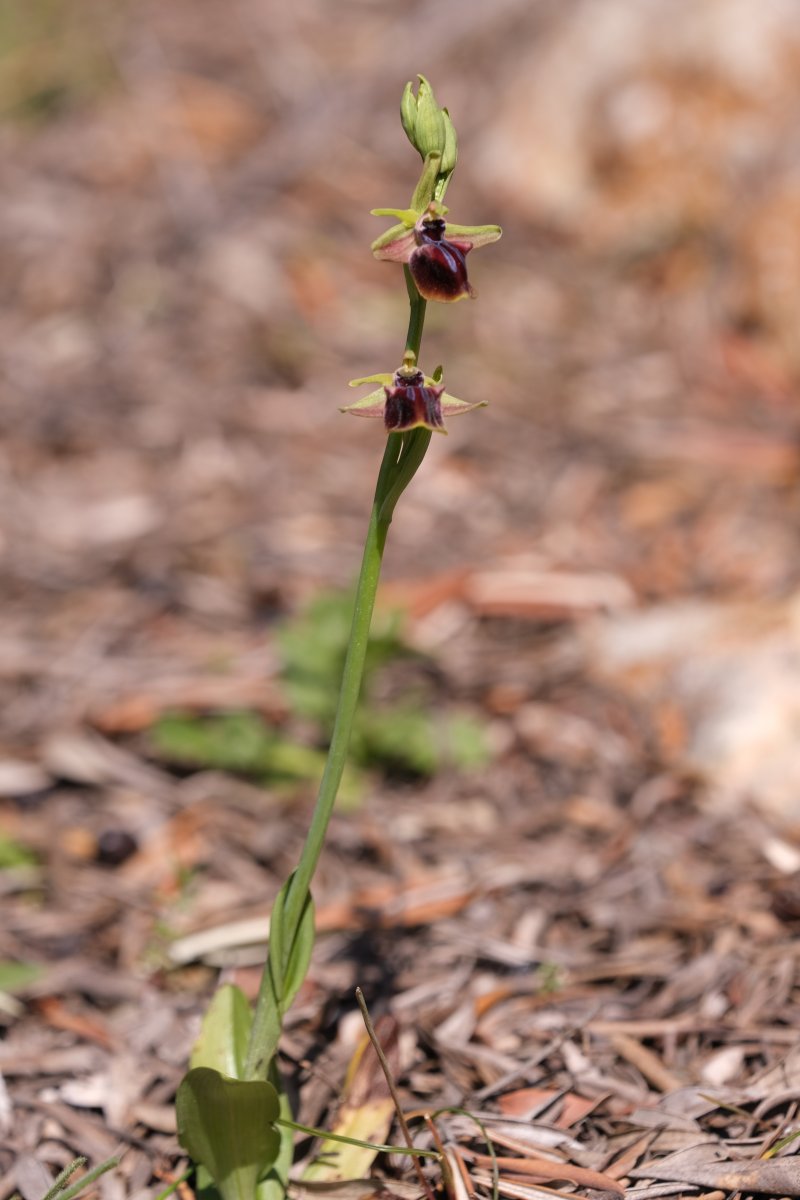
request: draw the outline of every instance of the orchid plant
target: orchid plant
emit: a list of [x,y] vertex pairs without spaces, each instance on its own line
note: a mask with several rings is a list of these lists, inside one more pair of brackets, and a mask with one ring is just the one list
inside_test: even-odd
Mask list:
[[[443,419],[482,406],[486,401],[465,402],[449,394],[443,386],[441,366],[428,375],[418,366],[427,301],[452,302],[476,296],[467,276],[468,252],[497,240],[502,234],[498,225],[471,227],[449,224],[444,198],[457,161],[457,137],[447,109],[440,107],[427,80],[421,75],[416,93],[409,82],[401,100],[401,119],[406,135],[424,163],[409,209],[375,209],[374,215],[395,217],[397,222],[371,245],[375,258],[403,264],[411,311],[402,362],[396,370],[353,381],[351,385],[378,384],[367,396],[341,409],[353,415],[382,418],[387,436],[366,537],[336,718],[316,805],[299,863],[278,894],[271,913],[268,954],[254,1011],[240,989],[227,985],[214,996],[176,1099],[179,1140],[198,1167],[198,1189],[214,1188],[223,1200],[281,1200],[285,1195],[296,1128],[276,1060],[283,1019],[306,974],[314,941],[314,914],[311,886],[342,776],[363,674],[372,615],[385,544],[395,505],[423,461],[433,432],[446,432]],[[404,1149],[409,1155],[430,1153]]]

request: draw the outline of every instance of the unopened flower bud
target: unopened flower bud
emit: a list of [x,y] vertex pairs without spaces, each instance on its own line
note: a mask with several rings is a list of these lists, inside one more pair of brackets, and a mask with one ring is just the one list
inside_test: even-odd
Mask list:
[[429,156],[443,158],[447,144],[447,125],[449,121],[444,111],[437,103],[432,89],[426,78],[420,74],[418,91],[415,97],[411,82],[406,86],[401,102],[401,120],[407,136],[424,160]]

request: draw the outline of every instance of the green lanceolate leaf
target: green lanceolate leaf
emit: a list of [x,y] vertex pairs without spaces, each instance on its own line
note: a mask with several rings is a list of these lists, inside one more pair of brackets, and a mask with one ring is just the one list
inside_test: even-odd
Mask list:
[[306,893],[294,928],[288,928],[286,905],[288,894],[294,878],[293,872],[274,900],[270,921],[269,949],[266,969],[262,978],[244,1072],[248,1078],[265,1078],[271,1062],[276,1052],[282,1028],[283,1017],[304,980],[308,967],[315,938],[314,907],[310,893]]
[[307,972],[315,939],[314,906],[310,892],[305,896],[299,921],[295,929],[288,929],[286,921],[286,900],[294,879],[294,872],[281,889],[274,903],[270,920],[269,963],[275,985],[276,999],[282,1013],[286,1012],[300,987]]
[[207,1169],[224,1200],[253,1200],[259,1179],[275,1161],[280,1149],[280,1134],[274,1123],[280,1108],[278,1094],[274,1086],[265,1080],[236,1080],[208,1067],[196,1067],[189,1071],[180,1084],[176,1099],[179,1142],[194,1161]]
[[235,1079],[243,1078],[247,1047],[253,1018],[249,1003],[241,990],[233,985],[225,985],[216,992],[204,1017],[200,1035],[193,1049],[190,1062],[192,1068],[205,1067],[210,1068]]

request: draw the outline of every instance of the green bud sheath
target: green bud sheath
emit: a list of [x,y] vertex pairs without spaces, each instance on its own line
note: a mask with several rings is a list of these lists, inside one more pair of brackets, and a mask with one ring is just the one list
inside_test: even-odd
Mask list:
[[442,109],[445,129],[445,136],[440,171],[440,175],[435,188],[435,197],[438,202],[442,200],[456,165],[458,152],[456,131],[447,109]]
[[457,156],[458,152],[456,131],[447,109],[442,110],[445,126],[445,140],[442,158],[441,171],[444,173],[451,174],[455,168],[457,161]]
[[413,92],[413,86],[410,81],[406,86],[402,95],[400,109],[402,126],[409,141],[416,149],[415,131],[417,112],[417,100]]

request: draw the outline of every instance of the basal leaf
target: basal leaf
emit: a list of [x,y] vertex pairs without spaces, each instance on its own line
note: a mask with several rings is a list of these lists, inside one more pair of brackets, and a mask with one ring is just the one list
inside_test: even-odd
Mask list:
[[278,1093],[272,1084],[264,1080],[236,1081],[209,1067],[195,1067],[184,1077],[178,1090],[176,1104],[179,1142],[195,1162],[201,1164],[209,1171],[223,1200],[253,1200],[259,1179],[275,1161],[280,1150],[281,1136],[274,1123],[280,1112]]
[[190,1062],[191,1068],[204,1067],[211,1068],[235,1079],[243,1078],[248,1041],[252,1024],[252,1014],[249,1003],[241,990],[233,985],[225,985],[216,992],[204,1016],[200,1035],[193,1049]]
[[258,1076],[264,1073],[275,1054],[281,1033],[283,1017],[305,978],[315,938],[314,909],[310,893],[306,897],[296,929],[287,929],[285,904],[294,873],[283,886],[274,901],[271,914],[267,968],[262,979],[254,1024],[250,1037],[250,1054],[246,1070],[247,1075]]

